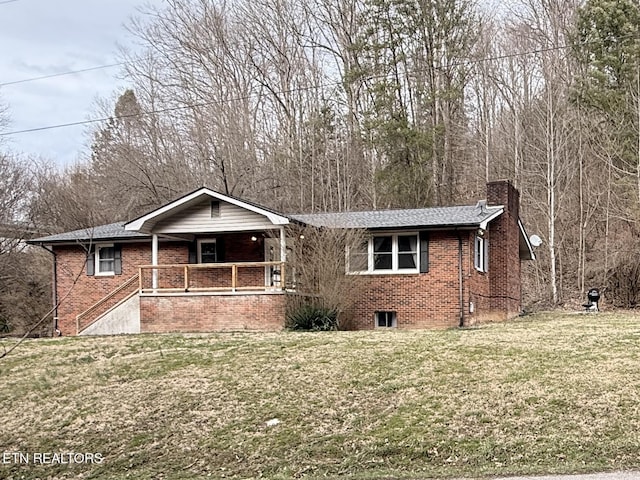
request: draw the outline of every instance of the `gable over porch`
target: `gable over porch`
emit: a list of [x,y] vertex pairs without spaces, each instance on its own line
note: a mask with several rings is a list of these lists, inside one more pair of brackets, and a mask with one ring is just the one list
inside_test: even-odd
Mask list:
[[[140,266],[140,293],[176,292],[260,290],[271,287],[284,287],[286,283],[287,242],[285,228],[291,222],[288,218],[262,207],[205,188],[201,188],[126,224],[124,228],[151,236],[151,263]],[[166,242],[176,242],[187,249],[188,261],[171,264],[159,263],[161,249]]]

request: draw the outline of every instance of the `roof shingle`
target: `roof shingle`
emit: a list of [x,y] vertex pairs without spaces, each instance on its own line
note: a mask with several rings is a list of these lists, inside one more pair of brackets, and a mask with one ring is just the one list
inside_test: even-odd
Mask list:
[[299,214],[288,216],[295,220],[318,227],[341,228],[359,228],[372,229],[422,227],[476,226],[504,209],[500,206],[477,206],[436,207],[432,208],[385,210],[333,213]]
[[29,243],[36,244],[65,243],[72,243],[85,241],[112,240],[143,239],[151,236],[134,231],[129,231],[124,229],[124,221],[95,227],[76,230],[34,239],[30,240]]
[[[479,205],[473,206],[440,207],[417,209],[406,209],[307,214],[287,215],[291,219],[314,227],[379,229],[428,227],[433,228],[456,227],[475,227],[503,210],[501,206]],[[39,244],[70,243],[107,240],[129,240],[150,238],[151,235],[124,229],[125,221],[110,224],[47,236],[30,240],[30,244]]]

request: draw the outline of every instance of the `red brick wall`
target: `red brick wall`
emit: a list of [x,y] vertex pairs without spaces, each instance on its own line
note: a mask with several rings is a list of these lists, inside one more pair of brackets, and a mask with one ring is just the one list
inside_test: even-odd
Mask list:
[[[87,276],[85,267],[86,253],[81,246],[54,246],[57,257],[58,300],[63,300],[58,309],[58,327],[63,335],[76,335],[76,316],[86,310],[138,272],[138,266],[151,264],[151,240],[138,243],[122,243],[122,274],[111,276]],[[226,261],[232,262],[243,261],[264,261],[264,247],[261,236],[257,235],[258,241],[251,241],[252,233],[225,234]],[[189,249],[186,243],[161,241],[159,247],[159,264],[186,264],[189,260]],[[238,279],[239,286],[264,285],[264,267],[252,268],[239,268]],[[165,287],[174,286],[181,288],[184,284],[184,279],[180,270],[159,270],[160,285]],[[219,272],[221,282],[226,280],[225,286],[230,284],[230,269]]]
[[[225,262],[260,262],[264,261],[264,241],[261,232],[241,232],[239,233],[230,233],[223,235],[225,242]],[[257,241],[252,241],[251,237],[256,235]]]
[[[430,268],[428,273],[408,275],[369,275],[363,278],[365,285],[363,294],[356,302],[350,320],[354,329],[375,329],[375,311],[397,311],[397,328],[456,327],[460,322],[458,235],[454,232],[431,232],[429,246]],[[465,326],[484,321],[502,320],[518,315],[521,309],[521,269],[519,255],[519,193],[508,181],[498,181],[487,184],[488,205],[505,205],[505,212],[490,224],[484,237],[489,244],[489,256],[488,273],[475,270],[474,255],[476,230],[460,231],[463,253],[463,319]]]
[[[472,325],[484,321],[497,319],[492,311],[490,283],[490,278],[493,271],[490,258],[489,261],[488,272],[480,272],[475,267],[475,243],[476,231],[474,230],[468,233],[468,256],[469,260],[465,267],[465,276],[466,282],[465,287],[465,307],[468,315],[467,324]],[[493,239],[490,232],[485,232],[484,238],[489,244],[489,249],[498,248],[493,246]],[[471,312],[471,304],[473,304],[473,312]]]
[[[76,335],[76,316],[86,310],[138,272],[138,265],[151,264],[151,241],[142,243],[122,243],[122,274],[111,276],[87,276],[85,267],[86,257],[85,250],[78,246],[54,246],[57,260],[58,299],[61,303],[58,309],[58,327],[64,335]],[[185,263],[188,259],[188,250],[186,245],[162,242],[160,246],[159,255],[159,263]]]
[[504,180],[487,183],[487,199],[489,205],[505,205],[505,213],[489,224],[489,235],[493,240],[490,246],[489,272],[490,276],[490,285],[491,307],[493,315],[503,319],[518,315],[521,310],[521,267],[519,253],[519,228],[518,224],[519,212],[519,193],[510,182]]
[[264,294],[192,295],[178,296],[144,296],[140,297],[141,321],[141,332],[151,333],[183,332],[237,331],[242,330],[265,331],[281,330],[284,326],[285,312],[285,294]]
[[[452,232],[431,232],[429,238],[429,273],[419,274],[369,275],[363,278],[365,285],[354,306],[351,318],[353,329],[375,329],[375,311],[397,311],[397,327],[409,329],[457,327],[460,319],[459,282],[459,246],[457,233]],[[468,236],[462,231],[461,236],[463,244],[463,265],[469,261]]]

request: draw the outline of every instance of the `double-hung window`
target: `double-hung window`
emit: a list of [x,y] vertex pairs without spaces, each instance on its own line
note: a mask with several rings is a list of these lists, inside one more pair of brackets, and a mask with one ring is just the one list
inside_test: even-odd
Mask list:
[[476,269],[481,272],[488,272],[488,240],[478,235],[475,237],[474,248],[474,265]]
[[114,245],[97,245],[95,251],[95,275],[115,275],[115,266],[116,258]]
[[218,253],[216,239],[203,239],[198,241],[198,263],[215,263],[219,261],[218,257]]
[[373,270],[393,270],[393,265],[394,255],[393,248],[394,244],[393,240],[394,236],[378,236],[373,238]]
[[414,270],[418,268],[418,235],[400,235],[397,237],[398,251],[398,270],[407,269]]
[[[419,235],[415,233],[400,233],[398,234],[382,234],[373,236],[362,244],[350,247],[348,251],[348,271],[354,273],[418,273],[420,263],[419,242]],[[424,254],[426,260],[426,250]]]
[[95,244],[90,247],[86,261],[86,274],[89,276],[109,276],[122,274],[122,249],[120,244]]

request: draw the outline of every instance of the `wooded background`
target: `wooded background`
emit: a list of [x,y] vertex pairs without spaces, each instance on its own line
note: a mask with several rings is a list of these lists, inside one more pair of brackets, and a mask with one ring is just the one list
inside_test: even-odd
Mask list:
[[[521,192],[521,215],[529,234],[539,234],[544,243],[536,249],[537,261],[525,264],[523,286],[527,308],[578,305],[589,287],[602,288],[606,305],[635,308],[640,300],[640,10],[637,0],[517,0],[504,4],[457,0],[168,0],[162,10],[149,9],[129,26],[141,45],[142,54],[123,54],[129,89],[101,102],[95,113],[111,117],[91,132],[92,143],[86,161],[60,171],[43,160],[30,161],[0,152],[0,224],[14,226],[7,238],[22,238],[34,231],[45,234],[129,219],[202,185],[289,213],[468,204],[485,197],[485,181],[509,178]],[[27,249],[14,239],[0,243],[0,330],[20,329],[49,306],[49,254]]]

